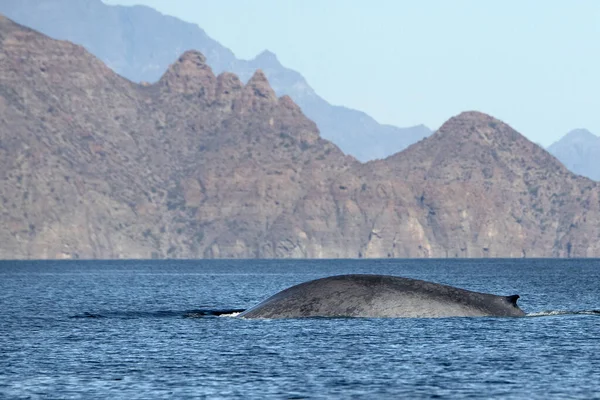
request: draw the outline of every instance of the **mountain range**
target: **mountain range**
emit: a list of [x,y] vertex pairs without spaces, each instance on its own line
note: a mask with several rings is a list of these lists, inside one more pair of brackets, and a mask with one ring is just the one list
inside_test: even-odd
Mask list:
[[599,257],[600,249],[600,184],[570,172],[554,157],[498,119],[473,110],[450,118],[437,132],[394,156],[362,164],[319,135],[318,128],[289,96],[278,97],[262,70],[256,71],[246,83],[233,73],[215,74],[200,51],[186,51],[173,62],[156,83],[139,84],[123,78],[81,46],[50,38],[0,15],[0,258],[253,258],[304,257],[308,258],[383,257]]
[[160,13],[148,7],[142,6],[127,7],[106,5],[99,0],[3,0],[0,4],[0,12],[17,22],[57,39],[68,40],[82,45],[120,75],[134,82],[156,82],[172,61],[187,50],[198,50],[206,56],[209,64],[215,73],[232,72],[238,75],[243,82],[247,82],[257,68],[263,70],[277,95],[289,95],[317,125],[322,137],[336,143],[344,152],[364,161],[386,157],[431,134],[431,130],[423,125],[405,128],[379,124],[371,117],[363,112],[344,107],[331,105],[317,94],[300,74],[281,65],[275,54],[265,51],[252,60],[240,60],[228,49],[211,38],[198,26]]
[[[240,60],[228,49],[207,35],[200,27],[160,13],[148,7],[140,6],[127,7],[106,5],[99,0],[4,0],[0,5],[0,11],[15,20],[55,38],[68,40],[82,45],[120,75],[136,82],[156,82],[173,60],[188,49],[196,49],[208,56],[208,63],[216,74],[227,71],[237,74],[243,82],[247,82],[256,69],[262,69],[278,96],[290,95],[308,117],[316,122],[322,137],[332,141],[346,153],[352,155],[362,162],[387,157],[430,135],[432,130],[423,125],[407,128],[401,128],[377,123],[373,118],[360,111],[332,105],[317,95],[299,72],[283,67],[273,52],[265,51],[252,60]],[[574,172],[597,181],[600,181],[599,138],[584,129],[578,129],[569,133],[560,140],[548,147],[548,151]]]

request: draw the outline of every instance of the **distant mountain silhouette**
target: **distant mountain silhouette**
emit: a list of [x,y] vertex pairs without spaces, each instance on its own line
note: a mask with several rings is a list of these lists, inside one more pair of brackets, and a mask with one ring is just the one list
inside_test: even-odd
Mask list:
[[197,50],[206,56],[208,63],[216,74],[227,71],[237,74],[243,82],[247,81],[256,69],[263,70],[278,96],[289,95],[317,125],[322,137],[336,143],[344,152],[364,161],[386,157],[431,134],[431,130],[423,125],[405,128],[379,124],[371,117],[363,112],[344,107],[332,105],[318,95],[298,72],[282,66],[273,52],[265,51],[252,60],[238,60],[231,51],[211,38],[198,26],[163,14],[144,6],[127,7],[107,5],[98,0],[1,0],[0,12],[19,23],[37,30],[53,38],[70,41],[82,45],[119,74],[135,82],[156,82],[172,61],[187,50]]
[[600,138],[585,129],[576,129],[571,131],[559,140],[548,147],[548,151],[561,161],[565,166],[575,173],[587,177],[596,181],[600,181]]

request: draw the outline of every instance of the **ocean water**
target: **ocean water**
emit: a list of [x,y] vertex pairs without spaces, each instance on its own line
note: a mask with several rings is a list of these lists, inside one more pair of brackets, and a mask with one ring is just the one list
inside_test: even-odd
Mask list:
[[[0,398],[13,399],[285,398],[600,398],[600,260],[358,260],[120,261],[0,262]],[[520,318],[368,319],[243,320],[233,315],[288,286],[321,277],[346,273],[377,273],[423,279],[488,293],[521,295],[519,306],[531,316]]]

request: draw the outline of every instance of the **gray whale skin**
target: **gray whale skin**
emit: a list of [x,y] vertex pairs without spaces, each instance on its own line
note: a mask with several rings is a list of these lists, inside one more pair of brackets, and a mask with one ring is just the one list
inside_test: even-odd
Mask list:
[[243,318],[262,318],[266,319],[320,317],[413,318],[468,317],[484,316],[505,317],[516,317],[526,315],[517,305],[518,295],[502,296],[475,292],[430,282],[400,277],[379,275],[363,275],[356,274],[334,276],[305,282],[282,291],[238,315]]

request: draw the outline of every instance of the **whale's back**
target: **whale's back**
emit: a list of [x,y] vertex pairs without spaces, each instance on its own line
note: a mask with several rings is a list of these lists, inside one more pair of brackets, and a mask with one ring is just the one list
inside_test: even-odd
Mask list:
[[376,275],[341,275],[306,282],[281,291],[240,315],[245,318],[291,318],[314,317],[406,317],[423,318],[473,316],[521,316],[525,313],[517,306],[516,302],[519,296],[500,296],[470,291],[430,282],[400,277]]

